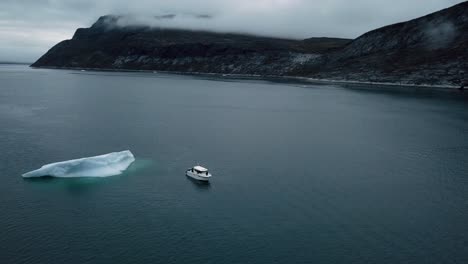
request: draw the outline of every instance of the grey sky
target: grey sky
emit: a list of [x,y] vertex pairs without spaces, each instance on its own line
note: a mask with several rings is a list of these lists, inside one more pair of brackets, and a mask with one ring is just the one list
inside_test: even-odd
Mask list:
[[190,16],[183,16],[170,22],[175,27],[186,27],[224,31],[242,32],[281,37],[301,38],[325,36],[354,38],[367,31],[389,24],[411,19],[463,2],[462,0],[272,0],[80,0],[0,0],[0,61],[21,61],[32,62],[59,41],[71,38],[77,27],[89,27],[99,16],[107,14],[137,14],[142,17],[172,13],[183,14],[208,14],[214,17],[209,20],[194,21]]

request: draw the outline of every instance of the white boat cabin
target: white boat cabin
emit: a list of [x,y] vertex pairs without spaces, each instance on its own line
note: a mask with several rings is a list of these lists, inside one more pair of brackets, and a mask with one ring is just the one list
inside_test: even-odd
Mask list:
[[200,174],[204,174],[208,175],[208,169],[201,166],[194,166],[192,169],[193,172]]

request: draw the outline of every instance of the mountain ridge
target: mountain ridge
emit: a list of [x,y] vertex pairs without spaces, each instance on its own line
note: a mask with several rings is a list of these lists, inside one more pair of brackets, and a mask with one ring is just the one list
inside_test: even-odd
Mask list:
[[353,40],[334,38],[313,38],[298,40],[240,34],[152,27],[141,25],[119,26],[120,16],[102,16],[89,28],[78,28],[72,39],[63,41],[56,45],[31,66],[36,67],[112,69],[117,70],[145,70],[206,73],[309,77],[317,79],[328,79],[340,81],[353,81],[432,85],[459,85],[465,81],[465,75],[468,69],[468,1],[456,5],[422,17],[390,25],[370,31]]

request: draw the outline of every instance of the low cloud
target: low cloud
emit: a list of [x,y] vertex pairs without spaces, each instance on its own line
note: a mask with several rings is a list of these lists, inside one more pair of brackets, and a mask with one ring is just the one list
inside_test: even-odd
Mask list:
[[[237,32],[298,39],[320,36],[354,38],[370,30],[389,24],[407,20],[430,13],[464,1],[460,0],[352,0],[237,0],[136,0],[132,1],[124,0],[1,0],[0,4],[0,60],[20,60],[34,61],[56,43],[64,39],[71,38],[77,27],[89,27],[98,17],[108,14],[119,14],[132,15],[128,21],[121,20],[122,24],[141,23],[157,26]],[[443,29],[429,33],[435,36],[448,34],[449,30]],[[173,15],[164,19],[154,19],[154,16]]]
[[456,29],[452,22],[448,21],[445,21],[435,24],[428,25],[428,26],[425,32],[426,37],[428,41],[427,42],[430,49],[438,49],[443,48],[450,44],[455,38],[457,33]]

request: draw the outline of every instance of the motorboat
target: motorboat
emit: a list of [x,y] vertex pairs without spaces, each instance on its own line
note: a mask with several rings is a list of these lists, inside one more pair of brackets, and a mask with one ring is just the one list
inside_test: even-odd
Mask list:
[[208,169],[198,165],[188,169],[186,172],[186,176],[187,176],[200,181],[209,181],[212,175],[209,173]]

